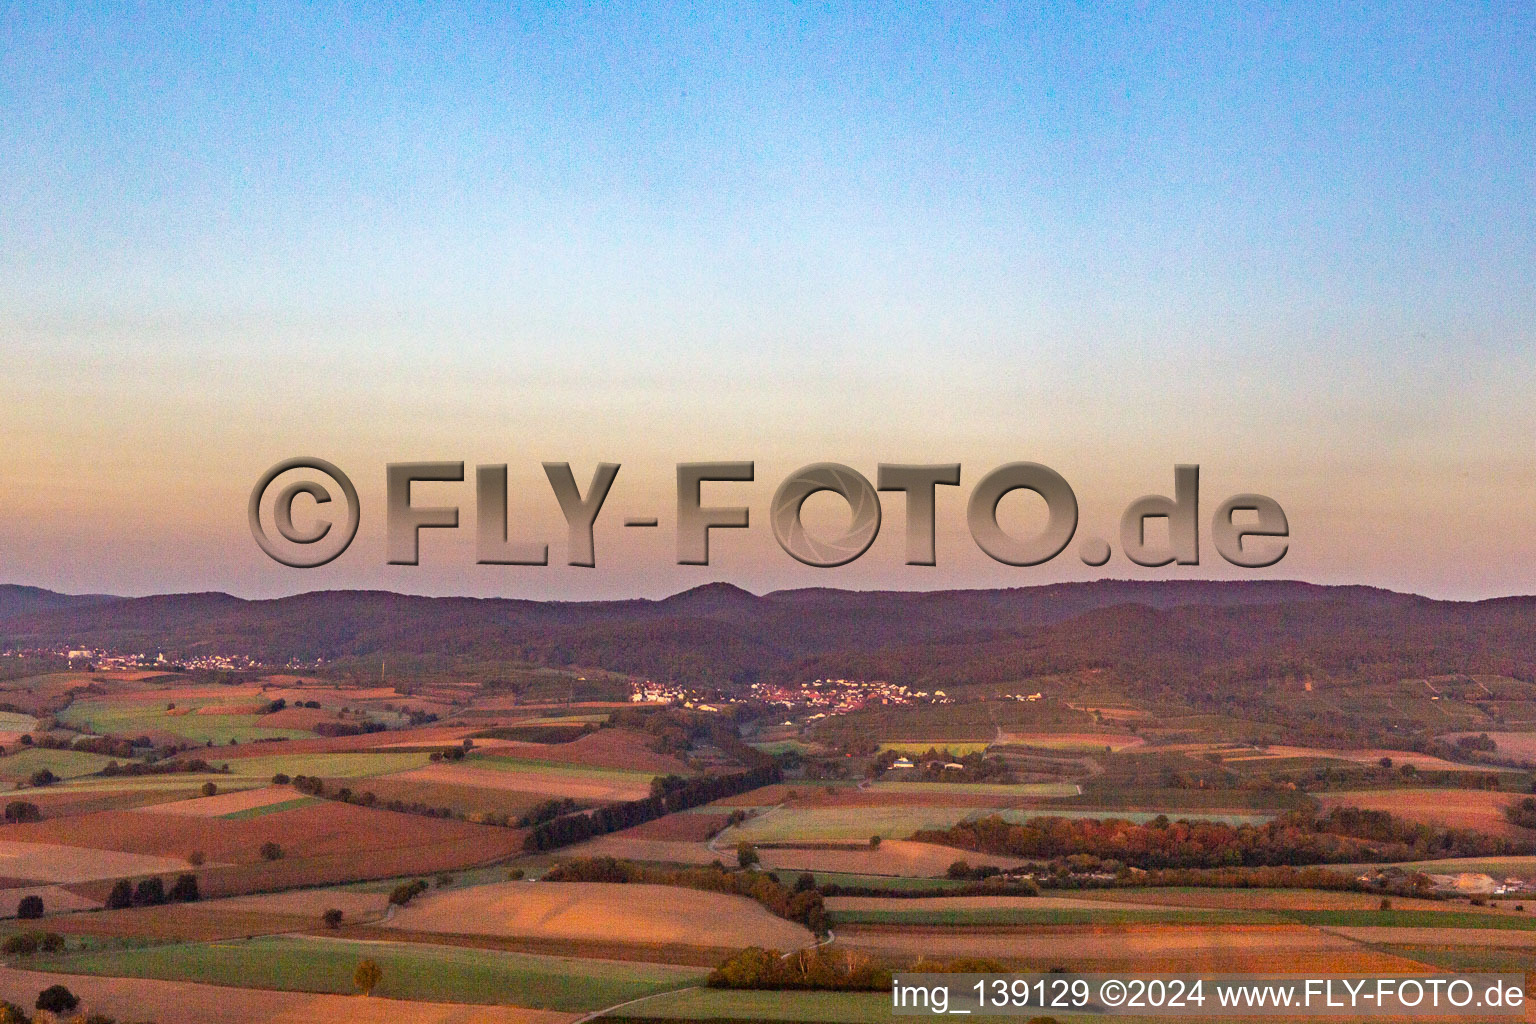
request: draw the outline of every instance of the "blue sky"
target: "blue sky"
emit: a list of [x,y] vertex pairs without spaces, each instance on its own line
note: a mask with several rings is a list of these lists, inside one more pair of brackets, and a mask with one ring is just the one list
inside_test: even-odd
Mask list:
[[[985,467],[1018,456],[1057,462],[1122,504],[1190,460],[1226,467],[1250,489],[1282,489],[1316,534],[1287,567],[1292,573],[1462,594],[1508,591],[1529,575],[1536,529],[1511,507],[1529,493],[1533,298],[1536,9],[1523,5],[894,6],[545,7],[391,11],[380,7],[239,5],[191,15],[154,6],[10,4],[0,20],[0,341],[13,354],[0,467],[0,557],[56,584],[149,589],[192,584],[281,592],[319,581],[261,566],[226,507],[266,464],[307,449],[369,459],[469,457],[488,434],[539,457],[602,458],[656,466],[720,454],[783,462],[948,457]],[[396,579],[361,555],[324,582],[441,590],[666,589],[675,580],[607,573],[598,582],[466,576],[463,565]],[[1461,472],[1492,508],[1432,532],[1439,483]],[[770,555],[741,561],[746,585],[843,582],[782,565]],[[886,566],[848,570],[856,585],[930,585]],[[1386,505],[1413,543],[1371,552]],[[942,582],[997,582],[981,562]],[[110,512],[125,502],[147,508],[140,526]],[[923,431],[898,410],[929,405]],[[145,496],[145,476],[175,480]]]

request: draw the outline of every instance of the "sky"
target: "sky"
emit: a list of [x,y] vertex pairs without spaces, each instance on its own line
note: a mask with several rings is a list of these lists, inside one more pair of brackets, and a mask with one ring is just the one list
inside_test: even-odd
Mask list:
[[[1536,8],[1517,4],[580,6],[223,5],[190,14],[165,5],[9,3],[0,12],[0,580],[79,592],[222,590],[256,598],[332,587],[549,598],[657,596],[713,580],[770,588],[1015,586],[1088,578],[1298,578],[1471,598],[1533,592],[1536,543]],[[963,523],[970,488],[995,466],[1039,461],[1069,480],[1081,509],[1078,536],[1117,540],[1120,511],[1144,493],[1172,494],[1175,463],[1202,465],[1201,519],[1232,493],[1261,492],[1282,504],[1292,528],[1288,555],[1268,570],[1228,567],[1203,533],[1200,565],[1143,569],[1116,553],[1101,570],[1067,552],[1040,567],[1002,566],[979,551]],[[882,532],[863,558],[834,570],[802,566],[777,547],[766,515],[775,488],[800,465],[843,462],[874,480],[879,462],[961,463],[961,486],[939,491],[937,566],[904,566],[902,501],[887,494]],[[551,567],[476,566],[473,483],[418,485],[418,502],[458,504],[462,529],[424,534],[420,566],[385,564],[385,464],[420,459],[509,465],[513,533],[551,544]],[[356,542],[322,569],[287,569],[261,554],[245,521],[248,493],[268,466],[300,454],[330,459],[356,482],[363,512]],[[710,485],[710,501],[751,508],[751,528],[714,533],[711,566],[676,566],[674,473],[677,462],[754,460],[753,483]],[[570,462],[583,488],[600,460],[623,466],[596,528],[597,567],[572,568],[543,461]],[[1004,525],[1025,534],[1044,517],[1023,492],[1004,499]],[[835,533],[847,515],[824,493],[807,502],[807,523]],[[657,530],[625,530],[625,515],[657,515]]]

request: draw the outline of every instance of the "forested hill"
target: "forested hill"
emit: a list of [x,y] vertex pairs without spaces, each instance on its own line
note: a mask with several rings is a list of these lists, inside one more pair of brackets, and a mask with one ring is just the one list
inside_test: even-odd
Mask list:
[[920,683],[1005,681],[1046,672],[1098,667],[1157,683],[1215,682],[1276,674],[1389,678],[1463,671],[1529,678],[1536,661],[1536,599],[1514,598],[1472,603],[1440,601],[1365,587],[1327,587],[1297,582],[1141,582],[1108,580],[1012,589],[923,592],[796,590],[757,596],[727,584],[710,584],[660,600],[571,602],[415,597],[375,591],[326,591],[255,602],[215,593],[126,598],[68,597],[28,588],[0,586],[0,642],[14,646],[62,645],[148,651],[247,654],[272,662],[401,654],[599,667],[677,681],[719,683],[777,676],[836,675]]

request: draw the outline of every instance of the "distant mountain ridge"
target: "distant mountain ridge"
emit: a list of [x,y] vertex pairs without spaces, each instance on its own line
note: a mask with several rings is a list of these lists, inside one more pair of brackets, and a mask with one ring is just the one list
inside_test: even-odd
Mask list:
[[20,647],[63,646],[158,652],[181,658],[204,653],[245,654],[271,663],[400,655],[595,667],[683,682],[738,682],[777,675],[845,674],[916,681],[977,681],[1099,666],[1140,677],[1190,682],[1213,673],[1270,672],[1287,665],[1315,673],[1485,671],[1525,677],[1536,660],[1536,598],[1452,603],[1363,586],[1327,586],[1294,581],[1100,581],[988,590],[910,591],[783,590],[759,596],[726,583],[707,584],[665,598],[578,602],[411,596],[381,591],[319,591],[271,600],[246,600],[222,593],[186,593],[133,598],[58,594],[32,587],[0,586],[0,642]]

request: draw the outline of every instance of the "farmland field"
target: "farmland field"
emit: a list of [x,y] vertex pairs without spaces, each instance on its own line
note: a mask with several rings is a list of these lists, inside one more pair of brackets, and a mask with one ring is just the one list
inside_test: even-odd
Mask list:
[[34,748],[25,748],[17,752],[0,758],[0,780],[11,782],[25,781],[35,772],[45,769],[50,771],[57,777],[67,779],[94,774],[111,762],[112,758],[80,751]]
[[882,807],[828,808],[808,808],[786,807],[762,813],[725,833],[732,842],[744,841],[759,844],[804,841],[838,841],[865,840],[874,835],[891,838],[905,838],[922,829],[945,829],[976,813],[975,809],[919,806],[888,806]]
[[869,788],[876,793],[896,793],[911,794],[942,793],[960,795],[978,795],[1009,798],[1051,798],[1075,796],[1081,794],[1081,787],[1072,783],[993,784],[979,783],[877,781]]
[[663,994],[605,1016],[601,1020],[614,1022],[643,1019],[716,1021],[725,1020],[805,1022],[837,1022],[841,1024],[887,1024],[892,1020],[889,994],[863,992],[748,991],[696,988]]
[[453,934],[482,934],[582,940],[729,947],[763,944],[792,948],[808,945],[813,939],[802,927],[772,915],[748,898],[674,887],[630,884],[511,882],[438,892],[420,898],[396,913],[389,923],[390,928]]
[[652,774],[608,769],[589,769],[571,765],[477,756],[460,763],[432,765],[412,771],[398,773],[395,778],[506,790],[535,794],[541,797],[568,797],[579,800],[633,800],[649,795]]
[[16,841],[17,832],[30,826],[9,826],[0,845],[0,876],[51,882],[77,882],[95,879],[186,870],[184,858],[156,856],[137,852],[126,852],[35,841]]
[[315,938],[271,937],[242,941],[175,944],[34,958],[29,968],[64,973],[201,982],[232,987],[347,994],[355,993],[352,971],[362,958],[373,959],[383,970],[383,979],[375,994],[389,999],[515,1005],[547,1010],[582,1011],[596,1009],[631,998],[693,983],[701,975],[697,969],[651,964],[588,961],[488,950],[408,944],[367,943]]
[[926,741],[885,742],[880,744],[879,750],[890,750],[905,754],[921,755],[933,748],[957,757],[985,751],[990,744],[986,742],[959,742],[942,740]]
[[943,846],[892,839],[883,841],[878,849],[862,848],[815,849],[765,848],[758,850],[763,866],[772,869],[802,870],[813,869],[855,874],[918,877],[942,875],[953,861],[963,859],[974,866],[1010,867],[1020,862],[1017,858],[965,851]]
[[94,733],[127,736],[162,733],[193,743],[229,744],[232,740],[244,743],[260,739],[304,738],[314,735],[306,730],[273,728],[262,725],[263,716],[255,714],[226,714],[210,715],[185,713],[185,705],[169,711],[158,698],[152,699],[114,699],[77,701],[59,714],[60,722]]
[[160,1024],[209,1024],[208,1007],[218,1007],[218,1024],[304,1024],[315,1021],[344,1021],[350,1024],[569,1024],[578,1014],[507,1006],[475,1006],[390,999],[360,999],[354,996],[233,988],[187,982],[50,974],[0,967],[0,997],[29,1007],[38,990],[60,982],[81,998],[84,1007],[125,1021],[148,1017]]
[[425,766],[430,763],[430,754],[423,752],[371,752],[345,753],[280,754],[231,759],[227,761],[232,773],[245,777],[268,779],[280,772],[292,776],[303,775],[339,779],[350,779],[398,773]]
[[1514,795],[1483,790],[1405,789],[1334,791],[1314,794],[1324,812],[1339,806],[1386,811],[1412,821],[1458,828],[1469,828],[1495,835],[1527,840],[1536,839],[1536,833],[1508,823],[1502,809],[1519,798]]
[[1122,732],[1009,732],[1002,735],[998,740],[999,744],[1016,745],[1061,752],[1101,753],[1107,750],[1118,751],[1139,746],[1145,742],[1141,737]]

